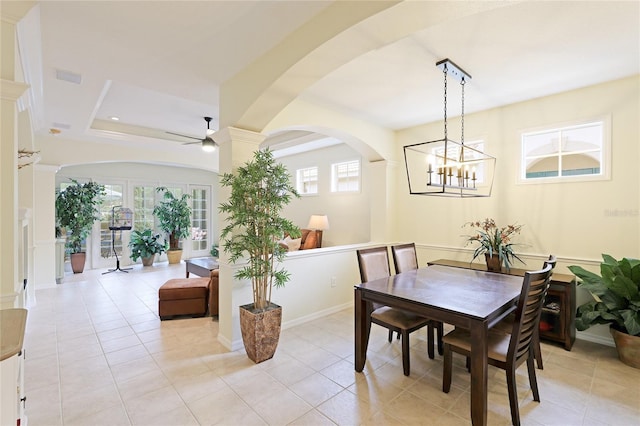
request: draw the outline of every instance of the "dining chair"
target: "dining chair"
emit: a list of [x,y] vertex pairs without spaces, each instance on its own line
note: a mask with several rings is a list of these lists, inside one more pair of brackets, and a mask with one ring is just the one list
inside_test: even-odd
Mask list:
[[[393,331],[397,332],[401,338],[403,371],[405,376],[410,376],[410,355],[409,334],[425,326],[428,326],[428,352],[429,358],[434,359],[433,335],[435,323],[431,320],[403,310],[373,303],[370,314],[371,322],[389,329],[388,341],[392,341]],[[362,283],[391,276],[388,255],[388,251],[386,246],[357,250],[357,255]]]
[[[534,352],[534,356],[537,364],[537,368],[543,370],[543,364],[541,350],[539,332],[539,328],[535,332],[533,344]],[[507,333],[511,333],[515,317],[512,313],[493,327],[497,331],[501,331]],[[543,266],[543,270],[547,265],[551,265],[552,272],[555,267],[557,260],[554,255],[550,255],[548,259],[544,261]]]
[[[404,244],[400,244],[391,246],[392,256],[396,273],[401,273],[406,271],[418,269],[417,253],[415,243],[408,243]],[[442,338],[444,334],[443,323],[439,321],[434,321],[435,325],[439,355],[443,355],[443,345]],[[431,342],[430,345],[434,345]]]
[[[522,289],[518,301],[511,333],[507,334],[490,329],[487,338],[488,364],[505,370],[510,404],[511,417],[513,425],[519,426],[520,422],[516,386],[516,369],[526,361],[530,386],[533,393],[533,400],[540,401],[535,370],[533,343],[536,329],[538,328],[543,304],[549,285],[552,268],[549,263],[542,270],[525,273]],[[469,358],[471,349],[471,338],[469,330],[457,328],[444,336],[443,390],[446,394],[450,391],[452,376],[452,353],[457,352]]]

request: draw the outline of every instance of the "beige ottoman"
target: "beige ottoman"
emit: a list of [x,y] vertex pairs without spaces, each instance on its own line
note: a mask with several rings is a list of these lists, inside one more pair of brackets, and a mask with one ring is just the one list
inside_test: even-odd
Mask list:
[[174,316],[183,315],[200,316],[204,316],[207,312],[209,297],[209,288],[210,278],[183,278],[169,280],[159,288],[159,303],[158,307],[159,315],[161,320],[168,319]]

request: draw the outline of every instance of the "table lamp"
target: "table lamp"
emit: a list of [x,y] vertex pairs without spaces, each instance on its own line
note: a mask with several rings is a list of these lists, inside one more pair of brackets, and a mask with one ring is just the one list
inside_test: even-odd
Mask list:
[[329,229],[329,223],[327,215],[311,215],[307,228],[316,232],[317,239],[318,243],[318,247],[322,247],[322,237],[323,231]]

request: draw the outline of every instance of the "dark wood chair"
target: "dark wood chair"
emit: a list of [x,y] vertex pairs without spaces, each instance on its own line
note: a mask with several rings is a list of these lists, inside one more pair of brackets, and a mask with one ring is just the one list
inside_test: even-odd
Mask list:
[[[428,326],[428,352],[430,359],[434,358],[433,336],[434,332],[434,322],[427,318],[421,317],[406,311],[378,304],[371,303],[370,312],[371,322],[389,329],[389,342],[391,342],[394,330],[401,337],[403,370],[405,376],[410,376],[410,355],[409,334],[425,326]],[[361,283],[391,276],[390,270],[387,246],[357,250],[357,255],[361,278]]]
[[[406,271],[418,269],[418,263],[415,243],[408,243],[391,246],[392,256],[396,273],[401,273]],[[443,323],[438,321],[434,321],[437,336],[438,352],[441,356],[443,353],[443,345],[442,338],[444,334]],[[431,346],[434,344],[430,342],[429,345]]]
[[[510,334],[490,330],[488,334],[488,364],[505,370],[506,375],[511,414],[513,425],[520,426],[520,421],[516,385],[516,369],[526,361],[530,385],[533,393],[533,400],[540,401],[535,371],[533,343],[535,334],[538,327],[544,299],[548,289],[552,269],[551,265],[547,265],[543,270],[525,273],[521,292],[515,313],[515,320]],[[469,331],[458,328],[444,336],[443,391],[448,394],[451,386],[452,372],[452,353],[456,352],[468,357],[470,356],[471,340]]]
[[[535,332],[533,344],[534,352],[534,356],[537,364],[537,368],[543,370],[543,364],[540,343],[539,332],[539,328]],[[515,315],[511,314],[503,320],[494,326],[495,331],[501,331],[507,333],[511,333],[513,327],[513,323],[515,319]],[[543,263],[543,270],[547,265],[551,265],[552,270],[554,269],[557,262],[555,255],[550,255],[548,259]]]

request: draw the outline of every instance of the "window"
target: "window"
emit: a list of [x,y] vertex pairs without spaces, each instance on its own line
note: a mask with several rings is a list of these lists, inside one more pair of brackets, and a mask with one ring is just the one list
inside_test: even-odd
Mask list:
[[133,191],[133,201],[134,205],[133,212],[134,221],[133,230],[141,231],[147,228],[152,230],[155,229],[153,212],[155,204],[155,186],[134,186]]
[[191,234],[192,246],[192,250],[195,252],[204,250],[208,252],[209,246],[209,237],[208,233],[209,223],[209,195],[208,197],[209,191],[207,187],[192,187],[191,196],[192,218],[191,217],[192,230]]
[[521,181],[528,182],[550,181],[555,182],[570,179],[585,179],[586,177],[605,178],[604,156],[607,147],[605,143],[605,121],[595,121],[522,134],[522,142]]
[[318,193],[318,167],[308,167],[310,168],[298,169],[296,172],[296,189],[300,195],[310,195]]
[[357,160],[346,162],[333,164],[332,167],[331,192],[355,192],[360,190],[360,162]]

